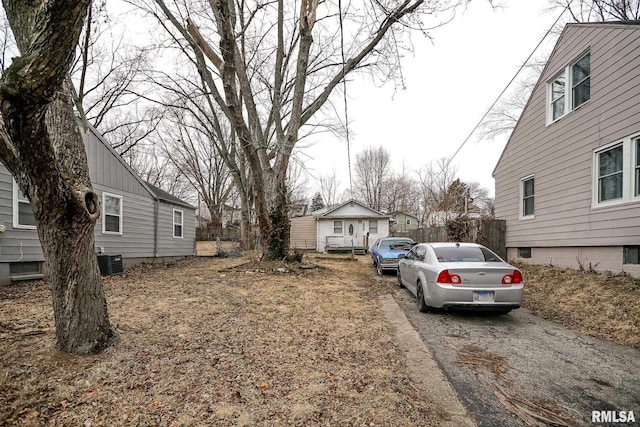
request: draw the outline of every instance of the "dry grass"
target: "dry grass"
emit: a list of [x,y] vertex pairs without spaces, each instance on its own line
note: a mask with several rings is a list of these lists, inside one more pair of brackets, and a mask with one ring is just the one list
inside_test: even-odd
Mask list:
[[111,320],[119,335],[119,342],[100,355],[87,357],[68,356],[54,351],[53,319],[49,292],[42,282],[0,288],[0,338],[3,350],[0,365],[0,425],[168,426],[225,425],[436,425],[445,415],[409,377],[404,358],[390,341],[391,331],[378,307],[377,296],[389,292],[392,285],[375,278],[367,264],[330,259],[319,259],[317,269],[307,264],[294,267],[278,264],[246,264],[246,259],[199,258],[174,266],[139,267],[128,271],[126,275],[105,280]]
[[198,256],[218,256],[230,254],[234,254],[237,250],[239,246],[238,242],[222,241],[196,241],[197,245],[196,252]]
[[528,308],[541,317],[555,321],[586,334],[605,339],[640,350],[640,280],[623,275],[609,275],[554,267],[522,265],[517,266],[522,269],[525,281],[524,306]]

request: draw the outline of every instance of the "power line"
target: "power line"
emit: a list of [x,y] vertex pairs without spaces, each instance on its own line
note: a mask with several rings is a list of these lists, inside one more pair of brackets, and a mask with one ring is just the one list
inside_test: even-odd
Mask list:
[[352,178],[351,166],[350,149],[349,121],[348,116],[347,87],[345,75],[345,63],[346,65],[344,50],[344,36],[343,27],[342,4],[341,0],[338,1],[339,15],[340,35],[342,67],[342,73],[344,109],[345,118],[346,138],[347,145],[348,163],[349,184],[350,196],[353,197]]
[[556,25],[564,14],[568,9],[572,1],[570,0],[554,22],[549,28],[525,61],[520,67],[492,104],[458,148],[455,152],[449,159],[446,165],[447,168],[451,162],[464,146],[482,123],[493,108],[504,94],[520,73],[546,38]]

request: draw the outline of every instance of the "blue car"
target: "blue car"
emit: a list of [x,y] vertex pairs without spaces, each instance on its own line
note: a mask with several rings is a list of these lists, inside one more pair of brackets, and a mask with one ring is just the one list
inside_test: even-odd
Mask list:
[[398,254],[406,255],[410,249],[412,249],[416,242],[409,238],[403,237],[385,237],[377,240],[371,248],[370,252],[373,262],[373,266],[376,268],[379,275],[383,275],[385,271],[397,271],[398,261]]

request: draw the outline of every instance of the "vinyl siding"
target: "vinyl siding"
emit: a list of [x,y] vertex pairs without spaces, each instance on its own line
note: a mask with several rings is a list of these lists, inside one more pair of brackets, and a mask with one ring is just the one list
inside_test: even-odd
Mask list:
[[317,222],[315,217],[311,216],[305,216],[303,217],[297,217],[290,220],[291,225],[290,238],[290,249],[316,249],[317,241]]
[[37,261],[44,261],[42,250],[36,230],[22,229],[13,229],[13,180],[11,175],[4,165],[0,164],[0,224],[5,225],[6,231],[0,234],[0,262]]
[[[158,226],[158,256],[189,256],[194,255],[195,247],[195,210],[183,207],[160,201],[159,203]],[[173,238],[173,209],[181,210],[183,214],[183,238]]]
[[119,190],[131,194],[147,198],[151,196],[149,192],[133,174],[132,170],[125,165],[110,148],[93,133],[87,135],[83,133],[87,155],[89,170],[92,182],[95,185]]
[[99,195],[101,202],[103,192],[122,196],[122,209],[123,213],[122,224],[122,235],[102,234],[102,223],[105,215],[100,216],[96,224],[95,231],[96,247],[103,247],[106,254],[121,255],[125,258],[154,257],[154,199],[149,195],[145,197],[118,189],[104,186],[96,183],[94,189]]
[[[599,147],[615,142],[640,131],[640,27],[636,25],[570,25],[564,31],[508,143],[494,172],[496,183],[496,217],[507,220],[507,247],[557,247],[618,246],[628,244],[640,244],[640,200],[607,207],[592,207],[593,190],[593,152]],[[546,122],[546,97],[547,83],[588,49],[591,55],[591,97],[589,101],[548,126]],[[534,174],[535,182],[534,219],[521,219],[520,179]]]
[[[86,134],[83,131],[90,175],[95,190],[102,202],[102,192],[122,196],[123,212],[122,235],[110,235],[102,233],[103,215],[98,219],[94,230],[96,247],[103,247],[106,254],[119,254],[125,258],[151,258],[156,256],[182,256],[193,255],[195,250],[195,209],[179,207],[183,212],[183,239],[172,239],[173,205],[156,200],[143,183],[136,177],[131,169],[98,137],[92,133]],[[5,225],[6,231],[0,234],[0,263],[43,261],[43,254],[36,230],[13,229],[13,180],[8,170],[0,163],[0,224]],[[158,254],[156,254],[155,217],[156,202],[159,207]]]

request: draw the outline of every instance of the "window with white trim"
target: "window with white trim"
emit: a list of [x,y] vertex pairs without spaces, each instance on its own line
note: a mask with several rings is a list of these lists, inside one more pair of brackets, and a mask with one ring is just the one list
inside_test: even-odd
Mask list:
[[13,184],[13,227],[21,229],[36,229],[36,223],[34,214],[30,203],[28,199],[21,191],[14,179]]
[[635,147],[635,169],[634,167],[635,175],[635,187],[634,196],[640,196],[640,138],[635,140],[634,149]]
[[598,203],[623,198],[623,144],[619,144],[611,148],[600,152],[597,154],[598,171]]
[[520,217],[521,219],[530,218],[534,218],[534,207],[535,195],[534,176],[529,176],[521,179],[520,191],[521,195],[521,204]]
[[590,99],[590,76],[591,70],[590,57],[590,53],[587,52],[557,75],[547,84],[547,124],[551,124],[568,113],[578,108]]
[[409,225],[411,225],[411,219],[409,218],[406,219],[406,224]]
[[342,221],[334,221],[333,224],[333,233],[336,234],[343,234],[343,225]]
[[369,233],[371,234],[378,233],[378,220],[369,220]]
[[594,150],[593,161],[593,206],[596,207],[612,205],[640,200],[640,135],[636,134]]
[[103,192],[102,197],[103,216],[102,229],[103,234],[113,234],[122,235],[123,209],[123,196]]
[[173,237],[176,238],[182,238],[183,236],[183,212],[182,210],[174,209],[173,212]]

